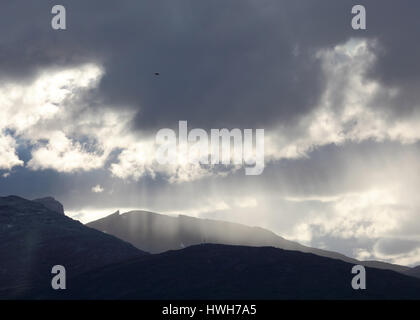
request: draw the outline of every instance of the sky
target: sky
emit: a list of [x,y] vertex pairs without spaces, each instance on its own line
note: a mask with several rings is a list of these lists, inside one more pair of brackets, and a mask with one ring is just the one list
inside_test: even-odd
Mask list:
[[[380,260],[407,265],[420,265],[420,164],[420,41],[420,2],[406,0],[320,1],[240,0],[163,0],[145,1],[123,0],[59,1],[66,9],[67,30],[53,30],[51,9],[58,1],[3,0],[0,6],[0,195],[17,195],[31,199],[50,195],[62,202],[69,216],[86,222],[119,210],[143,209],[168,214],[181,214],[232,221],[267,228],[286,238],[312,246],[336,251],[364,260]],[[172,165],[159,165],[153,161],[156,133],[163,128],[176,128],[181,120],[188,121],[189,128],[216,129],[265,129],[265,169],[261,175],[248,176],[242,166],[200,166],[182,162]],[[366,6],[367,30],[353,30],[351,9],[356,3]]]

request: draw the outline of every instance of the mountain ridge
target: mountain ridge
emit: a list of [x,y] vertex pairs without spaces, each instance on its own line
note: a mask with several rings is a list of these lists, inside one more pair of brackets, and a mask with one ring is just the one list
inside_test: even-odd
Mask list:
[[288,240],[269,230],[259,227],[252,227],[237,223],[208,219],[197,218],[185,215],[172,216],[146,211],[137,210],[119,214],[113,213],[103,218],[87,223],[86,225],[106,233],[111,234],[132,244],[141,250],[153,253],[161,253],[168,250],[182,249],[187,246],[205,243],[252,246],[271,246],[283,249],[311,253],[355,264],[361,264],[368,267],[391,270],[402,273],[410,271],[410,267],[392,264],[379,261],[360,261],[336,252],[305,246],[293,241]]

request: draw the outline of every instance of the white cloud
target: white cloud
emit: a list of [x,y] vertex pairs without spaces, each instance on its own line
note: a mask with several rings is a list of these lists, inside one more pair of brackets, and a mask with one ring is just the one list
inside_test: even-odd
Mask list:
[[[214,175],[223,176],[239,169],[238,165],[219,170],[214,166],[205,166],[184,161],[179,154],[177,163],[170,165],[159,165],[154,159],[156,147],[154,138],[138,136],[127,129],[135,113],[122,109],[118,113],[104,105],[99,112],[89,108],[84,100],[85,94],[96,87],[105,71],[99,65],[87,64],[82,66],[60,70],[47,70],[39,75],[32,83],[26,84],[7,83],[0,86],[0,100],[5,117],[0,118],[0,130],[13,130],[14,134],[22,140],[29,141],[33,147],[32,158],[26,165],[33,170],[51,169],[62,172],[86,171],[103,168],[112,150],[121,150],[115,162],[111,163],[109,169],[112,175],[119,178],[137,180],[146,175],[153,177],[159,174],[167,178],[171,183],[191,181]],[[366,70],[375,62],[375,57],[370,50],[366,40],[352,40],[347,43],[331,49],[320,50],[317,56],[322,62],[327,81],[327,86],[318,107],[308,114],[302,117],[293,129],[284,126],[266,131],[265,148],[265,156],[268,161],[308,157],[315,148],[330,144],[342,145],[348,142],[359,142],[371,139],[378,141],[397,141],[403,144],[417,142],[420,138],[420,114],[391,123],[386,114],[371,106],[374,97],[378,94],[386,91],[388,96],[396,95],[396,89],[384,88],[374,81],[365,79]],[[22,161],[17,158],[14,139],[1,136],[0,151],[4,154],[0,167],[9,170],[14,166],[23,165]]]
[[[416,266],[420,264],[420,240],[413,240],[389,238],[381,238],[376,240],[374,244],[371,248],[358,248],[354,249],[354,255],[356,259],[363,260],[374,260],[385,261],[391,263],[409,266]],[[394,252],[384,252],[383,243],[385,243],[389,246],[394,247]],[[405,247],[400,244],[405,243]]]
[[158,147],[153,139],[149,140],[144,139],[142,142],[134,143],[126,148],[119,154],[117,162],[110,165],[110,170],[114,176],[123,179],[129,179],[138,180],[146,174],[154,178],[158,174],[166,178],[171,183],[175,183],[190,182],[214,175],[224,176],[226,174],[238,170],[241,166],[233,166],[228,168],[224,171],[221,170],[217,171],[215,165],[208,165],[204,166],[197,163],[191,163],[184,154],[178,152],[176,162],[165,164],[159,164],[155,159],[155,153]]
[[370,49],[367,40],[353,39],[344,44],[330,49],[320,50],[317,55],[322,62],[324,72],[327,78],[327,85],[319,104],[313,111],[301,118],[295,128],[285,127],[280,127],[267,132],[266,143],[266,158],[271,160],[292,159],[307,157],[316,148],[330,144],[342,145],[347,142],[357,143],[371,139],[378,142],[387,141],[394,141],[404,144],[414,143],[420,140],[420,104],[417,112],[408,117],[394,120],[381,108],[376,108],[373,104],[377,95],[395,96],[399,90],[395,88],[385,88],[375,81],[366,78],[366,74],[369,68],[377,59]]
[[320,208],[312,207],[311,211],[304,221],[298,222],[288,236],[294,239],[307,242],[314,238],[327,236],[345,239],[360,238],[371,239],[375,239],[388,236],[391,232],[395,232],[404,227],[405,218],[411,216],[412,212],[403,209],[399,204],[400,198],[399,193],[404,191],[395,187],[390,188],[374,189],[363,191],[343,194],[332,197],[326,202],[322,196],[318,201],[315,197],[309,198],[312,200],[294,198],[293,202],[320,201],[325,205]]
[[[121,108],[117,111],[104,105],[99,109],[93,109],[88,103],[89,92],[96,88],[105,72],[102,67],[94,64],[87,64],[72,68],[46,70],[27,83],[6,83],[0,85],[0,99],[2,115],[0,122],[0,133],[10,129],[19,140],[32,147],[31,159],[25,165],[32,170],[52,169],[59,172],[70,173],[78,171],[87,171],[104,168],[111,153],[116,150],[120,151],[116,160],[108,167],[113,176],[123,179],[138,180],[145,175],[153,177],[160,174],[172,183],[191,181],[215,174],[222,176],[239,168],[234,167],[216,171],[213,166],[204,166],[186,161],[184,154],[179,154],[176,164],[160,165],[154,158],[157,147],[153,137],[144,137],[130,131],[130,123],[135,115],[132,110]],[[13,137],[2,134],[0,138],[0,153],[2,157],[0,168],[10,170],[15,166],[24,165],[16,153],[16,143]]]
[[48,124],[48,120],[56,120],[70,113],[75,113],[81,110],[74,110],[74,105],[72,110],[67,110],[69,100],[73,100],[85,90],[95,87],[103,73],[103,71],[98,65],[88,64],[77,67],[61,70],[46,70],[38,75],[31,83],[4,83],[0,85],[0,99],[2,115],[5,115],[0,120],[0,128],[7,128],[15,130],[17,134],[27,134],[30,129],[44,126]]
[[365,249],[361,248],[357,248],[353,250],[354,253],[354,257],[359,260],[364,261],[368,260],[372,260],[372,253]]
[[11,136],[3,134],[0,133],[0,170],[10,170],[14,167],[17,166],[21,166],[23,165],[23,161],[19,159],[17,154],[16,151],[16,142]]
[[78,170],[88,171],[94,169],[101,168],[103,165],[107,155],[103,156],[86,151],[80,143],[70,139],[61,131],[51,132],[47,145],[36,148],[32,153],[32,159],[27,163],[28,168],[35,170],[53,169],[57,171],[69,173]]
[[391,254],[387,254],[382,252],[378,250],[377,245],[381,241],[378,241],[373,248],[374,249],[370,252],[371,258],[379,260],[386,261],[393,263],[405,265],[410,266],[416,266],[420,264],[420,244],[414,249],[407,252]]
[[102,193],[104,190],[104,188],[100,185],[99,184],[97,185],[93,187],[92,187],[91,191],[94,193]]
[[256,198],[252,197],[242,197],[234,199],[234,203],[237,207],[244,208],[255,208],[258,206],[258,202]]
[[[34,170],[52,169],[62,172],[71,172],[77,170],[89,170],[101,167],[106,157],[103,151],[88,151],[77,139],[77,125],[72,122],[74,116],[83,113],[83,106],[76,103],[86,90],[93,88],[98,82],[103,72],[101,67],[91,64],[63,70],[47,70],[41,73],[30,83],[7,83],[0,85],[0,99],[2,116],[0,120],[0,131],[9,130],[21,141],[33,147],[32,157],[26,166]],[[3,162],[2,167],[10,170],[14,166],[24,164],[18,159],[14,149],[16,145],[12,138],[1,136],[1,152]]]

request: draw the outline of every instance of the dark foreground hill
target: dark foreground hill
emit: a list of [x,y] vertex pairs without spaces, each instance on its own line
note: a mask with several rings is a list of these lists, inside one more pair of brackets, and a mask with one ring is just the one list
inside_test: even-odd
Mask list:
[[116,213],[87,224],[88,226],[115,236],[128,242],[142,250],[153,253],[161,253],[165,251],[181,249],[188,246],[206,243],[249,246],[270,246],[287,250],[292,250],[311,253],[321,256],[340,260],[354,264],[360,264],[370,267],[382,269],[387,269],[403,273],[411,269],[408,267],[376,261],[359,261],[336,252],[308,247],[283,238],[268,230],[257,227],[251,227],[235,223],[197,218],[181,215],[177,217],[142,211],[133,211],[123,214]]
[[60,209],[60,204],[51,198],[30,201],[14,196],[0,197],[0,299],[22,297],[29,289],[51,283],[51,270],[54,265],[65,265],[68,274],[73,276],[108,264],[122,261],[145,254],[124,241],[85,226],[79,222],[66,217]]
[[342,261],[321,257],[311,254],[268,247],[250,247],[215,245],[198,245],[181,250],[146,256],[94,270],[72,279],[68,286],[68,290],[55,292],[48,290],[37,294],[37,298],[62,299],[420,299],[420,280],[392,271],[367,268],[367,290],[353,290],[351,286],[353,265]]

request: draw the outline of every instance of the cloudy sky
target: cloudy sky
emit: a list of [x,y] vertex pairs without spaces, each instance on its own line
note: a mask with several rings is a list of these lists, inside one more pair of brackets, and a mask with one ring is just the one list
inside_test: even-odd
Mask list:
[[[172,214],[180,213],[263,226],[283,236],[309,245],[338,251],[360,259],[377,259],[408,265],[420,264],[420,100],[420,2],[409,0],[336,1],[225,0],[198,1],[194,0],[114,1],[109,0],[59,1],[67,9],[67,31],[56,31],[51,28],[51,9],[58,1],[2,0],[0,9],[0,195],[14,194],[29,198],[52,195],[63,203],[68,215],[86,222],[119,209],[126,210],[137,208]],[[190,165],[186,163],[164,166],[152,162],[155,134],[162,128],[177,128],[179,120],[187,120],[190,128],[265,129],[265,170],[261,176],[246,176],[243,168]],[[356,3],[365,5],[367,12],[367,30],[353,30],[351,9]]]

